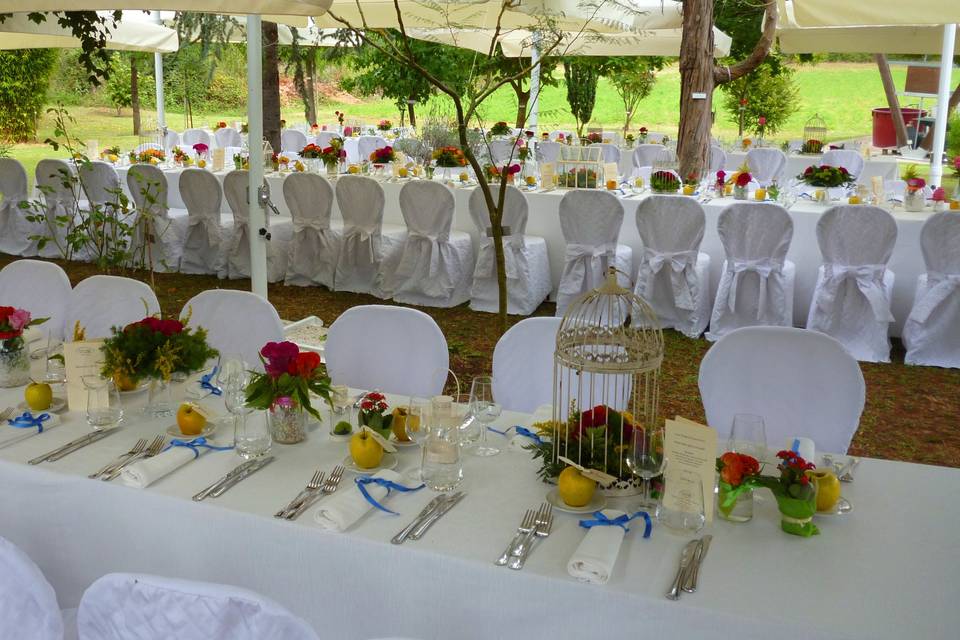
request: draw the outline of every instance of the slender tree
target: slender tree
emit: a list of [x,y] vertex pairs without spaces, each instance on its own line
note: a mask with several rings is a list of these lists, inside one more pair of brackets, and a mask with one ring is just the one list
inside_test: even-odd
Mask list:
[[[263,47],[263,78],[262,82],[263,106],[263,136],[277,153],[281,150],[281,110],[279,88],[278,28],[275,22],[262,21]],[[248,144],[253,144],[257,141],[249,141]]]
[[566,83],[567,100],[576,123],[577,135],[582,137],[584,128],[590,121],[596,98],[596,90],[600,76],[600,62],[587,58],[571,58],[564,59],[564,75]]

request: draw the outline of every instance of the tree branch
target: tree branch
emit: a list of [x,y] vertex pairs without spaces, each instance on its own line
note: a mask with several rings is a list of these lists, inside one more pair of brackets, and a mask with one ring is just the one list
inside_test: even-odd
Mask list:
[[775,0],[766,0],[764,21],[761,36],[751,53],[743,60],[731,66],[714,65],[714,84],[719,85],[727,83],[737,79],[749,73],[758,67],[768,55],[774,42],[776,28],[778,21],[778,13]]

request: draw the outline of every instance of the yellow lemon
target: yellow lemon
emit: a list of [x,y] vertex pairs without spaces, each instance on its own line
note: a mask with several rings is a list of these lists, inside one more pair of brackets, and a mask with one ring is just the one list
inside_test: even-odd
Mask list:
[[197,162],[197,166],[200,168],[205,168],[206,166],[206,160],[201,158]]
[[806,470],[806,474],[815,485],[817,490],[816,499],[818,511],[830,511],[835,507],[841,496],[841,486],[838,478],[832,471],[824,469]]
[[560,475],[558,479],[558,493],[565,504],[574,507],[582,507],[588,505],[593,498],[596,488],[596,481],[583,476],[579,469],[572,467],[567,467]]
[[536,178],[533,176],[527,176],[525,179],[526,184],[529,186],[534,186],[536,183]]
[[756,201],[765,201],[767,193],[766,189],[762,188],[757,188],[754,194]]
[[853,205],[857,204],[861,204],[861,198],[855,195],[849,197],[848,202],[849,204]]
[[689,185],[683,185],[682,191],[683,195],[691,196],[694,195],[695,191],[695,185],[691,185],[687,184]]
[[356,174],[359,173],[359,167],[355,165],[350,165],[349,170],[348,168],[348,173],[352,174]]
[[469,175],[465,172],[461,172],[458,177],[461,182],[467,182],[469,179]]

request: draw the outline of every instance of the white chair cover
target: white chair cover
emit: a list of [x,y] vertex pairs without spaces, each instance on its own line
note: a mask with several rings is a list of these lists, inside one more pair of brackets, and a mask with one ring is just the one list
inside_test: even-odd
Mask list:
[[334,280],[336,290],[370,294],[380,297],[388,297],[383,290],[383,275],[381,271],[381,262],[399,253],[406,233],[393,229],[385,232],[382,223],[385,198],[382,186],[375,180],[365,176],[348,175],[338,178],[335,190],[338,204],[344,223],[343,238]]
[[[217,147],[223,148],[232,147],[242,147],[243,143],[241,135],[236,129],[229,127],[224,127],[215,131],[214,135]],[[298,153],[301,149],[297,149]]]
[[601,135],[604,141],[609,140],[611,144],[618,145],[622,142],[622,135],[620,131],[603,130]]
[[514,325],[501,337],[494,348],[492,370],[494,397],[505,410],[533,414],[540,406],[553,403],[553,374],[556,337],[562,318],[554,317],[536,317],[525,319]]
[[24,212],[20,208],[20,202],[26,200],[28,196],[28,184],[26,171],[23,166],[18,160],[11,158],[0,158],[0,252],[16,256],[27,255],[32,243],[28,236],[31,235],[30,224],[24,217]]
[[[251,272],[249,235],[260,232],[249,227],[249,207],[247,196],[249,183],[248,172],[244,170],[234,170],[225,175],[223,186],[225,196],[233,215],[234,228],[226,246],[220,276],[231,279],[250,277]],[[273,218],[269,213],[265,218],[265,227],[271,237],[266,241],[267,265],[267,282],[277,282],[283,280],[286,270],[287,251],[292,234],[292,221],[287,218]]]
[[[606,279],[608,267],[614,266],[625,274],[632,274],[632,253],[629,247],[617,243],[624,213],[620,200],[608,192],[593,190],[572,190],[565,194],[559,205],[559,214],[562,232],[566,242],[565,263],[558,289],[556,316],[562,316],[570,303],[585,293],[600,285]],[[629,278],[623,283],[629,288]]]
[[[31,241],[31,246],[24,254],[52,258],[63,257],[66,251],[66,238],[78,216],[79,196],[79,188],[76,178],[76,173],[72,164],[60,159],[41,159],[35,168],[35,183],[44,200],[46,223],[35,223],[25,222],[28,228],[27,237],[35,235],[45,237],[48,241],[40,248],[38,239]],[[67,221],[66,224],[59,223],[58,219]]]
[[54,590],[36,564],[19,547],[0,536],[0,636],[14,640],[61,640],[64,636],[64,623]]
[[890,309],[894,274],[886,268],[897,238],[897,224],[892,215],[882,208],[860,205],[842,205],[829,208],[820,218],[817,227],[817,236],[824,263],[820,268],[807,322],[807,328],[831,335],[847,348],[858,361],[889,362],[890,346],[888,335],[889,323],[894,320]]
[[397,263],[388,265],[387,288],[397,302],[427,306],[450,307],[461,304],[469,299],[470,278],[474,268],[474,256],[470,236],[462,231],[451,232],[455,203],[452,191],[441,183],[429,181],[407,182],[400,190],[399,201],[402,215],[407,226],[407,236]]
[[836,166],[845,168],[853,178],[859,177],[864,167],[864,159],[860,152],[852,149],[835,149],[826,151],[822,156],[820,164],[825,165]]
[[753,179],[763,187],[769,186],[773,181],[782,180],[787,161],[787,155],[778,148],[764,147],[762,148],[753,148],[748,151],[746,157],[746,162]]
[[738,202],[728,206],[721,212],[718,222],[718,231],[726,256],[711,317],[708,339],[715,340],[735,329],[744,326],[767,325],[792,326],[795,265],[785,258],[793,236],[793,222],[786,210],[778,204],[754,202]]
[[729,438],[734,415],[741,413],[759,415],[764,419],[767,444],[775,452],[789,437],[812,437],[818,451],[845,453],[858,426],[865,399],[865,384],[859,365],[837,341],[823,334],[790,327],[748,327],[731,332],[714,344],[701,361],[699,376],[699,388],[708,424],[718,430],[721,444]]
[[63,329],[66,340],[72,340],[77,322],[84,331],[87,340],[109,337],[111,327],[117,326],[121,327],[160,312],[159,303],[152,289],[145,283],[125,277],[101,275],[96,275],[87,278],[76,285],[72,291],[68,301],[65,321]]
[[26,309],[35,318],[47,317],[48,321],[36,328],[58,339],[62,339],[68,301],[72,290],[68,276],[59,266],[51,262],[22,259],[11,262],[0,271],[0,299],[3,305]]
[[713,145],[712,144],[710,152],[709,173],[714,174],[709,177],[714,178],[717,171],[723,170],[726,165],[727,159],[726,153],[721,146]]
[[508,139],[497,139],[489,141],[489,154],[491,163],[497,166],[501,166],[507,163],[519,163],[518,155],[513,141]]
[[658,132],[648,132],[647,136],[647,140],[651,143],[656,144],[663,144],[663,140],[666,138],[666,134]]
[[333,290],[335,273],[341,245],[341,234],[329,228],[334,194],[330,183],[321,176],[311,173],[295,173],[287,176],[283,184],[283,195],[291,214],[293,229],[293,236],[289,244],[285,284],[304,286],[319,284]]
[[359,137],[357,144],[358,162],[368,161],[371,154],[376,150],[388,146],[386,139],[381,136],[373,135],[365,135]]
[[174,130],[170,129],[166,129],[163,138],[163,145],[166,150],[169,150],[176,146],[179,146],[181,141],[180,134]]
[[185,130],[181,136],[182,145],[191,149],[194,144],[201,143],[205,144],[212,149],[212,139],[209,133],[203,129],[194,128]]
[[[159,271],[175,270],[179,265],[183,242],[181,233],[183,225],[174,225],[172,218],[187,217],[187,212],[183,210],[170,211],[167,206],[168,198],[168,184],[164,172],[155,166],[147,164],[136,164],[128,170],[126,179],[128,188],[137,210],[136,229],[133,242],[134,260],[135,264],[146,264],[152,261],[153,269]],[[144,243],[147,238],[151,239],[149,250]]]
[[232,586],[175,579],[143,574],[112,573],[99,578],[84,592],[77,615],[79,638],[83,640],[229,640],[263,640],[270,638],[289,640],[318,640],[318,636],[306,623],[275,602],[251,591]]
[[[528,202],[517,188],[508,185],[505,197],[502,225],[506,234],[503,238],[508,296],[508,314],[530,315],[548,297],[552,287],[545,238],[525,235],[528,216]],[[479,251],[471,289],[470,309],[495,313],[499,308],[499,297],[493,240],[488,234],[491,228],[489,212],[481,190],[475,188],[469,198],[469,213],[478,232]],[[491,189],[495,200],[499,197],[499,187],[491,185]]]
[[903,329],[903,342],[907,350],[905,360],[907,364],[927,365],[960,368],[960,215],[950,212],[940,212],[929,217],[924,224],[920,240],[927,271],[919,277],[913,307]]
[[539,162],[550,162],[555,163],[560,159],[561,151],[561,143],[550,141],[541,141],[536,144],[536,160]]
[[181,218],[174,221],[174,226],[179,227],[183,242],[179,271],[194,274],[217,274],[221,268],[228,240],[233,232],[233,215],[221,215],[222,192],[220,182],[214,174],[202,169],[188,168],[181,173],[179,181],[180,193],[189,213],[185,220]]
[[603,160],[604,163],[619,163],[621,154],[619,147],[617,145],[610,143],[599,143],[594,145],[602,150]]
[[283,325],[275,308],[264,298],[246,291],[219,289],[214,289],[201,292],[186,302],[181,312],[181,318],[190,317],[190,327],[204,327],[208,333],[208,343],[220,352],[222,360],[238,355],[252,368],[262,370],[262,364],[258,356],[259,351],[267,342],[284,340]]
[[281,150],[286,153],[294,153],[299,154],[303,148],[307,145],[307,136],[301,131],[294,129],[284,129],[281,133]]
[[118,195],[121,185],[118,173],[112,165],[101,161],[92,161],[79,165],[78,172],[81,188],[88,201],[89,205],[111,208],[117,207]]
[[330,141],[335,138],[339,136],[337,132],[331,131],[322,131],[317,135],[315,139],[315,143],[322,148],[330,146]]
[[657,161],[661,159],[667,151],[665,146],[658,144],[639,144],[633,151],[633,168],[647,167],[651,167],[655,165]]
[[325,350],[327,370],[333,382],[363,389],[376,389],[401,395],[429,398],[442,392],[449,365],[448,346],[442,331],[432,318],[419,310],[400,306],[369,305],[352,307],[339,316],[329,328]]
[[710,314],[709,278],[710,255],[699,252],[705,229],[705,215],[702,207],[695,199],[681,196],[655,194],[639,203],[636,214],[636,225],[644,247],[639,262],[635,292],[651,304],[663,328],[674,328],[690,337],[696,338],[705,330]]

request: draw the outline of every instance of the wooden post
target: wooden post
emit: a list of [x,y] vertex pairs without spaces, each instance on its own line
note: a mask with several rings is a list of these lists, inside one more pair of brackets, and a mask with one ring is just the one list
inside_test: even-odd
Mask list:
[[906,128],[889,65],[885,54],[873,54],[877,63],[888,105],[890,109],[898,147],[902,147],[908,144]]

